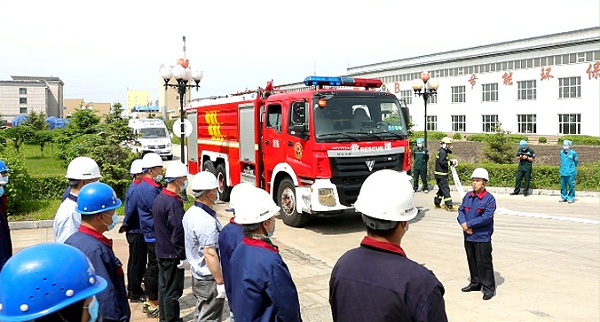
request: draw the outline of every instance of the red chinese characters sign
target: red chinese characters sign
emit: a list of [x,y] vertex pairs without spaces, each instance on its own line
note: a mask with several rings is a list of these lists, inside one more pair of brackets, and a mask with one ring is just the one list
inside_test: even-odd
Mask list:
[[502,77],[504,86],[505,85],[513,85],[513,79],[512,81],[513,72],[505,72]]
[[550,74],[551,72],[551,67],[547,67],[547,68],[542,67],[541,70],[541,76],[540,80],[542,81],[547,79],[554,78],[554,76]]
[[586,72],[588,75],[588,79],[591,80],[592,78],[597,79],[598,79],[599,75],[599,72],[600,62],[593,63],[595,64],[590,63],[586,71]]
[[476,83],[477,78],[478,79],[475,74],[473,74],[468,81],[471,85],[472,89]]

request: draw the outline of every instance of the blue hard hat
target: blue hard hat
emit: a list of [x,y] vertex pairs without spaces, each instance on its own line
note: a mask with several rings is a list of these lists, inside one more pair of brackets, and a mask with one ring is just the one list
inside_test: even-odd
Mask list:
[[423,143],[424,141],[424,139],[422,138],[417,138],[416,143]]
[[82,187],[78,194],[76,211],[83,215],[91,215],[119,208],[122,204],[121,200],[116,195],[114,190],[107,184],[100,182],[93,182],[87,184]]
[[44,243],[29,247],[17,253],[8,260],[0,273],[0,321],[27,321],[37,319],[101,292],[108,286],[105,279],[97,275],[92,265],[83,252],[72,246],[59,243]]
[[519,144],[523,147],[527,145],[529,143],[525,140],[520,140]]
[[9,170],[4,161],[0,160],[0,173],[3,172],[9,171]]

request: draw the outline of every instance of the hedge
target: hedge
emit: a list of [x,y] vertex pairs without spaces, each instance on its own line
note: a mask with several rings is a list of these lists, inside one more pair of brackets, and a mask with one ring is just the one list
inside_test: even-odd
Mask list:
[[[518,164],[498,164],[488,163],[478,164],[460,163],[457,167],[457,172],[463,185],[470,182],[470,176],[475,168],[480,167],[486,168],[490,174],[489,186],[496,187],[514,187]],[[541,165],[534,165],[531,180],[531,189],[560,189],[560,183],[559,166]],[[578,167],[578,174],[576,178],[576,190],[599,191],[599,178],[598,163],[589,163]]]
[[[67,180],[64,175],[31,175],[30,179],[31,185],[31,200],[56,200],[61,199],[68,184]],[[132,180],[114,180],[106,178],[103,178],[99,180],[109,185],[114,189],[117,196],[122,200],[128,187]]]
[[[469,141],[482,142],[486,142],[490,135],[495,135],[493,134],[471,134],[473,135],[468,135],[466,140]],[[518,134],[508,134],[507,136],[509,142],[518,143],[522,140],[524,140],[528,141],[528,137],[524,135]]]
[[558,145],[562,145],[564,140],[571,140],[573,143],[573,145],[589,145],[596,146],[600,145],[600,137],[597,137],[585,135],[565,135],[558,138]]

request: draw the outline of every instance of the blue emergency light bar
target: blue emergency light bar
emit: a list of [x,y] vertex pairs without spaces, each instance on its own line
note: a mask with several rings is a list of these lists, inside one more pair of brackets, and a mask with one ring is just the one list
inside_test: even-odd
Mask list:
[[334,77],[314,76],[310,76],[305,78],[304,83],[307,86],[349,86],[371,88],[378,88],[382,86],[382,81],[378,79],[357,78],[343,77]]

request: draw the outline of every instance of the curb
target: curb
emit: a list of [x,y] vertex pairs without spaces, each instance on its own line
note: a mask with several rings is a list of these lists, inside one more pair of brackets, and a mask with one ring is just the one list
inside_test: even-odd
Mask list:
[[[41,220],[37,221],[21,221],[9,222],[9,229],[11,230],[30,229],[38,229],[53,228],[53,226],[54,220]],[[119,216],[118,223],[122,222],[124,217],[123,216]],[[116,227],[113,229],[117,229]]]

